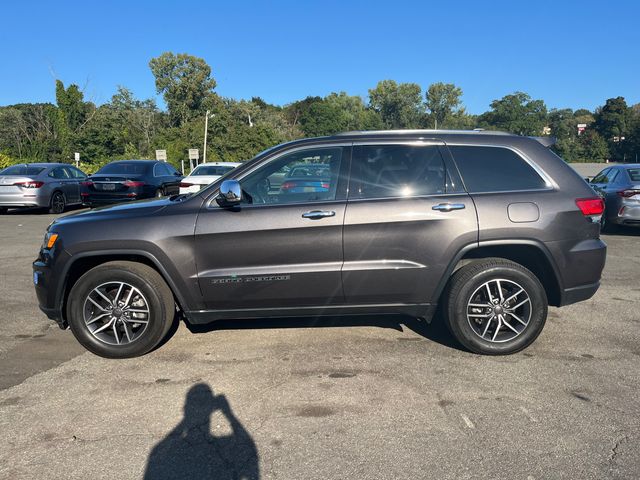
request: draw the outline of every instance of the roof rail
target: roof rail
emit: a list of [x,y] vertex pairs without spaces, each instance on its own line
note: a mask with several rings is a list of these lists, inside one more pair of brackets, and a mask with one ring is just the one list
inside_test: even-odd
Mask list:
[[483,135],[493,135],[514,136],[516,135],[508,132],[478,129],[474,130],[464,130],[420,129],[394,129],[390,130],[363,130],[343,132],[335,134],[337,136],[355,136],[360,135],[383,134],[393,135],[394,134],[460,134]]

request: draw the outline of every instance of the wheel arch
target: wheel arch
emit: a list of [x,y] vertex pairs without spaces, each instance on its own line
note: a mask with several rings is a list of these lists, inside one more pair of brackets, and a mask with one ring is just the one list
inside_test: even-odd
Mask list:
[[66,265],[64,274],[65,282],[61,286],[58,295],[61,314],[65,321],[68,297],[71,290],[79,278],[89,270],[102,264],[114,261],[130,261],[144,264],[156,270],[167,284],[171,291],[177,304],[183,313],[188,309],[184,308],[188,305],[183,295],[167,271],[162,264],[155,256],[148,252],[140,250],[119,250],[115,251],[100,251],[88,252],[75,255],[73,261]]
[[461,249],[450,263],[435,293],[435,299],[439,299],[451,277],[459,268],[477,259],[492,258],[502,258],[516,262],[533,272],[544,287],[550,306],[561,306],[562,292],[561,277],[551,254],[543,243],[534,240],[518,239],[505,239],[496,241],[487,241],[469,245]]

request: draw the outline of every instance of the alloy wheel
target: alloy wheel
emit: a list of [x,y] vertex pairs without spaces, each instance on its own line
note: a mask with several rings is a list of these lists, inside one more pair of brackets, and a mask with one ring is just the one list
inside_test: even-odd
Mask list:
[[83,318],[88,331],[98,340],[109,345],[128,345],[143,336],[149,324],[150,316],[149,303],[139,289],[129,284],[122,282],[108,282],[95,287],[86,297],[83,308]]
[[52,213],[57,214],[59,214],[64,212],[65,204],[64,196],[60,192],[56,192],[53,196],[51,200],[51,209]]
[[498,343],[507,342],[516,338],[525,331],[531,318],[532,310],[530,296],[522,286],[512,280],[502,279],[493,279],[484,283],[473,292],[467,304],[466,313],[468,323],[476,335],[486,341]]

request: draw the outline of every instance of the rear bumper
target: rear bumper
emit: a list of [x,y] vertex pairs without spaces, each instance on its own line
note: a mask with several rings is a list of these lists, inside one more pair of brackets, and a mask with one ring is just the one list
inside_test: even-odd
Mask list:
[[611,223],[614,223],[619,225],[640,226],[640,203],[634,201],[634,204],[625,204],[624,202],[618,210],[617,214],[609,219]]
[[[0,194],[0,207],[6,207],[10,208],[15,207],[45,207],[49,205],[49,197],[44,195],[39,195],[31,193],[26,194]],[[36,189],[28,189],[32,191]]]
[[588,239],[579,241],[566,241],[550,242],[546,244],[555,261],[559,278],[560,295],[559,306],[568,305],[591,298],[599,288],[601,276],[605,265],[607,246],[601,239]]
[[564,289],[562,293],[561,304],[560,306],[564,306],[576,303],[587,300],[595,295],[600,285],[599,280],[598,282],[591,284],[575,287]]

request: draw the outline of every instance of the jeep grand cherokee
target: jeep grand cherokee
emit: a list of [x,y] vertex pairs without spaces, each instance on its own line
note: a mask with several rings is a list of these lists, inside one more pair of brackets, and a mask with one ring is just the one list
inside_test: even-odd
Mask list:
[[[439,305],[452,335],[470,351],[485,354],[509,354],[530,346],[544,327],[548,305],[561,306],[588,299],[597,291],[605,261],[606,245],[598,238],[603,202],[574,170],[548,148],[549,138],[531,138],[496,132],[417,131],[350,132],[329,137],[298,140],[269,149],[197,193],[112,207],[66,216],[49,225],[38,259],[33,264],[35,286],[41,309],[64,328],[68,327],[88,350],[106,357],[129,357],[147,353],[165,337],[177,313],[193,324],[229,318],[288,317],[346,314],[400,313],[429,319]],[[305,165],[318,174],[309,182],[297,181],[296,188],[285,188],[285,173]]]

